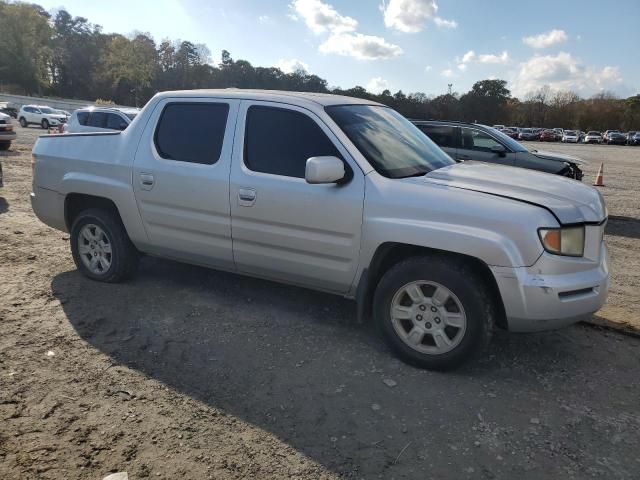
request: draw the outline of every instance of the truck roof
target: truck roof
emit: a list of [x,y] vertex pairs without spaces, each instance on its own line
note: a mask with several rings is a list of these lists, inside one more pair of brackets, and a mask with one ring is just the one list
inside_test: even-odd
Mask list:
[[241,99],[260,100],[293,104],[298,104],[311,103],[323,106],[352,104],[373,105],[383,105],[379,103],[370,100],[338,95],[310,92],[298,92],[271,90],[227,88],[225,89],[203,89],[175,91],[168,91],[157,94],[155,98],[178,97],[185,97],[189,98],[202,97],[234,98]]

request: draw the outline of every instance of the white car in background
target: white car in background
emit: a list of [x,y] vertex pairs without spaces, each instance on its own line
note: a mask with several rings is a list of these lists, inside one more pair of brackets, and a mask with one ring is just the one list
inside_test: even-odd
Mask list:
[[23,105],[18,113],[18,118],[20,125],[24,128],[31,124],[39,125],[44,129],[65,124],[67,121],[67,116],[50,107],[42,105]]
[[578,132],[570,130],[566,130],[563,134],[561,142],[566,143],[578,143],[579,141],[580,136]]
[[65,127],[65,133],[99,132],[120,131],[125,130],[139,112],[139,109],[131,108],[88,107],[74,111]]
[[603,137],[601,133],[596,131],[589,131],[584,138],[584,143],[587,144],[594,143],[598,144],[602,144],[603,142]]

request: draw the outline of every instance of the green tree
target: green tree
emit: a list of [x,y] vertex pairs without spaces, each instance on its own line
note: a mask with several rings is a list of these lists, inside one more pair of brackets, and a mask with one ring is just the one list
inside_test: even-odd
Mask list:
[[7,3],[0,0],[0,30],[2,37],[0,44],[0,84],[14,86],[13,89],[29,94],[36,93],[40,94],[49,87],[50,83],[47,72],[47,68],[51,55],[50,41],[51,37],[51,28],[48,22],[50,16],[40,6],[21,3]]

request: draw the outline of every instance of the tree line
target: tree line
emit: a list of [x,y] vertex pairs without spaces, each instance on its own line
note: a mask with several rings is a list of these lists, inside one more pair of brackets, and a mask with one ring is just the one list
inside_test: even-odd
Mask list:
[[118,104],[141,106],[157,92],[166,90],[233,87],[334,93],[369,99],[391,106],[409,118],[458,120],[494,124],[542,127],[557,127],[596,130],[618,128],[623,130],[640,129],[640,94],[622,100],[606,91],[585,100],[573,92],[552,91],[548,86],[519,99],[512,96],[505,80],[491,79],[479,81],[467,93],[449,93],[435,96],[422,93],[391,93],[388,89],[377,95],[359,86],[347,89],[330,87],[327,80],[302,70],[286,73],[275,67],[255,67],[245,60],[234,60],[228,51],[222,49],[219,61],[214,62],[208,46],[187,41],[164,39],[158,44],[149,34],[137,33],[130,36],[103,33],[102,28],[82,17],[75,17],[65,10],[60,10],[53,16],[39,5],[0,0],[0,30],[4,39],[0,43],[0,89],[6,93],[55,96],[69,98],[110,100]]

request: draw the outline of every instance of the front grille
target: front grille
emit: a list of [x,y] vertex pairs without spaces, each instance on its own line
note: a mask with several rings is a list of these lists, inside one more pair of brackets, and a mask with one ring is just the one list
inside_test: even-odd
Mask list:
[[7,120],[3,119],[0,119],[0,124],[7,124]]

